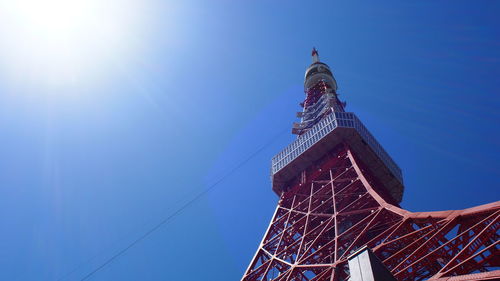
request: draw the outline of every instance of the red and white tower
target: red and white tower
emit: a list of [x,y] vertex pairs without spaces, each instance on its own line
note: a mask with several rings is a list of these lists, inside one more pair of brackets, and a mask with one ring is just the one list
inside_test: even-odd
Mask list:
[[401,170],[354,113],[344,111],[345,104],[338,99],[337,84],[328,65],[319,61],[318,52],[313,48],[311,66],[306,70],[304,86],[306,95],[302,112],[296,113],[301,122],[294,124],[292,131],[298,138],[272,158],[271,176],[273,189],[280,198],[275,213],[259,247],[242,280],[362,280],[350,266],[349,260],[358,251],[369,248],[397,280],[500,280],[499,230],[500,226],[500,201],[464,210],[429,212],[410,212],[400,208],[404,188]]

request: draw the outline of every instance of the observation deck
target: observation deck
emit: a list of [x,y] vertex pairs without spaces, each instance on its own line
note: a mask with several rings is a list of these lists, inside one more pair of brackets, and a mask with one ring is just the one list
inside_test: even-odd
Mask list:
[[340,143],[346,142],[357,156],[360,158],[367,168],[384,186],[396,202],[401,202],[404,188],[403,183],[403,179],[401,170],[398,166],[357,117],[354,113],[348,112],[333,112],[325,117],[313,126],[284,149],[272,158],[271,177],[273,190],[279,195],[288,188],[288,184],[302,172]]

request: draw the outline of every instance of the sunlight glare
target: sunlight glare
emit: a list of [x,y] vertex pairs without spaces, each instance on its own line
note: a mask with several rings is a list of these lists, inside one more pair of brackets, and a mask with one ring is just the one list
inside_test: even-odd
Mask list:
[[15,76],[20,76],[24,79],[50,81],[65,83],[69,80],[79,79],[97,69],[118,59],[122,56],[129,55],[134,44],[134,31],[136,34],[140,23],[138,7],[129,1],[67,0],[0,0],[0,53],[1,65],[0,71],[6,71]]

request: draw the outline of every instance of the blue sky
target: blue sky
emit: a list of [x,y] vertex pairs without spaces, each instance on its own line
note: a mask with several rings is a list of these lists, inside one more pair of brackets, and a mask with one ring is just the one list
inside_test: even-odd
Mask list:
[[[89,33],[80,41],[93,47],[94,52],[73,52],[73,65],[62,67],[66,57],[47,57],[50,53],[42,53],[36,64],[27,58],[20,65],[11,60],[12,48],[6,43],[0,50],[0,226],[0,280],[79,280],[216,181],[266,143],[273,142],[205,196],[191,205],[161,228],[94,275],[90,280],[238,280],[248,265],[272,216],[278,199],[269,186],[269,159],[295,137],[288,133],[303,96],[303,74],[310,61],[310,49],[316,45],[322,60],[330,65],[338,82],[341,99],[347,101],[347,111],[355,112],[403,170],[406,188],[402,206],[411,211],[461,209],[498,200],[500,143],[499,120],[500,29],[497,20],[500,4],[493,1],[393,1],[381,3],[350,1],[328,1],[312,3],[285,1],[183,1],[175,2],[148,0],[137,3],[115,0],[108,5],[130,26],[113,40]],[[8,37],[6,21],[0,19],[0,36]],[[135,7],[126,12],[119,7]]]

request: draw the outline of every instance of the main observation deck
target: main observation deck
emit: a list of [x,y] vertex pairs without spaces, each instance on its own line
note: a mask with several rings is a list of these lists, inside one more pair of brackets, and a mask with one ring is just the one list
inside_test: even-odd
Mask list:
[[396,202],[401,202],[404,188],[403,183],[403,179],[401,170],[398,166],[357,117],[354,113],[348,112],[333,112],[322,119],[275,156],[272,159],[271,177],[273,190],[279,195],[287,189],[287,184],[303,171],[341,142],[346,142],[370,171],[384,186]]

